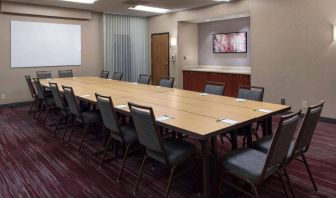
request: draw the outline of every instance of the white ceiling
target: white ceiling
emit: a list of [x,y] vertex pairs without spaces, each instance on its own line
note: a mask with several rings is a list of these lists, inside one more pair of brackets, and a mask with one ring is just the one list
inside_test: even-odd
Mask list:
[[100,12],[104,12],[124,15],[141,16],[145,17],[150,16],[157,15],[152,13],[130,10],[128,8],[135,5],[143,5],[163,8],[172,10],[172,12],[189,9],[201,7],[217,4],[219,3],[212,0],[100,0],[92,5],[75,3],[67,2],[59,0],[2,0],[9,2],[16,2],[32,4],[53,6],[62,7],[83,9],[95,11]]

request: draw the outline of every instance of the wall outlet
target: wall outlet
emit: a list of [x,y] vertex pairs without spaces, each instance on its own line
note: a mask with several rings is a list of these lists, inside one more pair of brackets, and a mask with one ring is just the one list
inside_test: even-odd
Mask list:
[[286,104],[286,99],[285,98],[281,98],[281,104],[284,105]]
[[6,99],[6,95],[5,94],[1,94],[1,96],[0,96],[2,100],[5,100]]
[[302,107],[303,109],[307,109],[308,106],[307,101],[302,101]]

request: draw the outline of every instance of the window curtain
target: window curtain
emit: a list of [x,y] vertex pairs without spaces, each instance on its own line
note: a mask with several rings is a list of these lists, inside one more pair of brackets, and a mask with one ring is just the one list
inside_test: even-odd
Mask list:
[[104,46],[104,68],[112,73],[117,72],[123,72],[123,80],[130,81],[136,81],[140,74],[149,74],[149,52],[149,48],[148,25],[148,19],[146,18],[129,16],[125,16],[108,14],[104,14],[103,18]]

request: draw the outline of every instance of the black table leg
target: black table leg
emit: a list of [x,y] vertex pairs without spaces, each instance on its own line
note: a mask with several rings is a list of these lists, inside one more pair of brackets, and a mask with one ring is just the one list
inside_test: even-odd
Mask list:
[[247,125],[249,126],[246,126],[247,131],[248,129],[247,140],[247,147],[250,147],[248,148],[252,147],[253,142],[252,137],[252,125]]
[[209,158],[208,154],[209,144],[207,139],[203,140],[201,140],[202,148],[202,163],[203,171],[202,169],[203,175],[203,194],[205,198],[212,197],[210,196],[209,185]]
[[218,193],[217,190],[218,190],[217,186],[218,182],[217,173],[217,136],[211,138],[211,159],[210,172],[211,170],[210,177],[211,183],[212,188],[211,190],[213,198],[214,196],[215,198]]
[[232,150],[234,150],[238,148],[237,135],[237,130],[233,130],[229,132],[230,134],[231,142],[232,146]]
[[268,120],[266,121],[267,123],[267,135],[272,135],[272,116],[266,119]]

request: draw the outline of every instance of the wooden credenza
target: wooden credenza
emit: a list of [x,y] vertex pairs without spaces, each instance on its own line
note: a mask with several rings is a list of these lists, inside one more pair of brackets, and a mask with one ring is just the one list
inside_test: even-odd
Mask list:
[[225,91],[224,95],[227,96],[236,97],[238,92],[239,85],[251,85],[251,79],[249,74],[240,74],[222,73],[210,72],[194,71],[190,71],[187,70],[183,71],[183,89],[193,91],[203,92],[207,81],[221,82],[225,82]]

